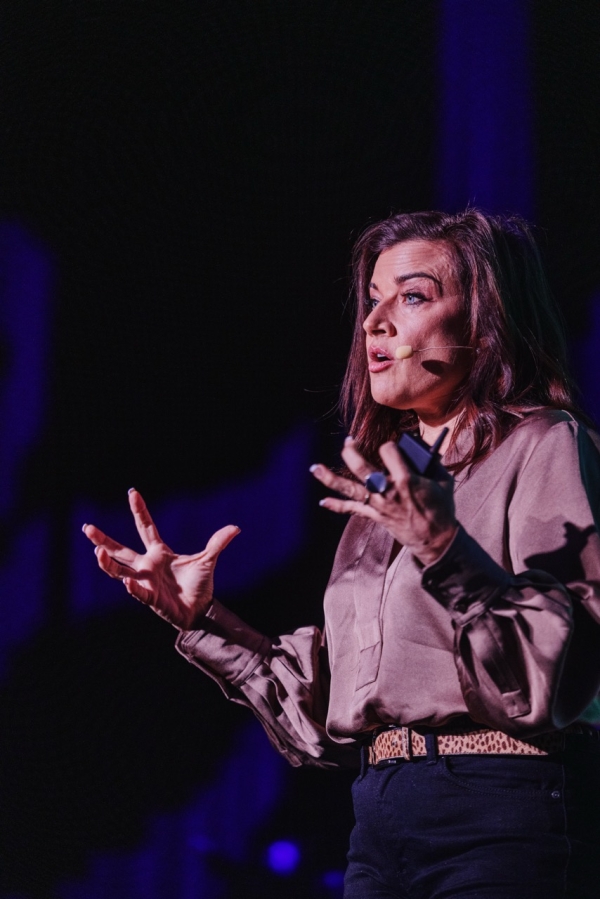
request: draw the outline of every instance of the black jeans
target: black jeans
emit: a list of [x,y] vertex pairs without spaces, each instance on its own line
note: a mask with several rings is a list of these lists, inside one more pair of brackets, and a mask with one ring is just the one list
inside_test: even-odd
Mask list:
[[352,785],[356,823],[351,835],[344,899],[480,899],[597,899],[600,894],[600,745],[596,735],[568,735],[568,749],[559,756],[538,757],[477,755],[403,761],[379,770],[369,766]]

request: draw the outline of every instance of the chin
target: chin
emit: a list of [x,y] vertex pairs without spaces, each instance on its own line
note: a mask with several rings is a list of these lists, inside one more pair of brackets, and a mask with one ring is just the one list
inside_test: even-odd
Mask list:
[[384,391],[371,390],[373,400],[379,405],[398,410],[399,411],[406,411],[413,408],[411,402],[405,398],[399,397],[395,395],[388,394]]

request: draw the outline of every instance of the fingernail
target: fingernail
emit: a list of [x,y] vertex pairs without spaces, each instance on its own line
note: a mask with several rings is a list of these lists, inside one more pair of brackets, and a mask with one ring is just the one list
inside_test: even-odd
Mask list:
[[319,501],[319,506],[326,506],[327,499],[323,499]]
[[97,555],[100,549],[99,545],[98,547],[97,545],[94,550],[94,553]]
[[89,525],[86,523],[85,522],[82,526],[81,530],[84,532],[85,532],[85,528]]
[[349,444],[354,442],[354,437],[350,435],[349,435],[345,438],[344,443],[344,445],[349,445]]
[[310,466],[309,471],[309,472],[314,473],[318,468],[319,467],[318,464],[314,464]]
[[129,488],[128,493],[128,495],[135,491],[135,488],[131,487],[133,488]]

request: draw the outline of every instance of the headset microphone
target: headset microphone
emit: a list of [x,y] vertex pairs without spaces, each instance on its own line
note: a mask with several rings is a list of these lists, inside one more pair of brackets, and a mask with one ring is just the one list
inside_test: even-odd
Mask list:
[[396,359],[401,361],[410,358],[415,354],[429,350],[448,349],[473,349],[472,347],[451,345],[447,346],[435,346],[415,349],[410,345],[401,345],[396,348],[394,355]]

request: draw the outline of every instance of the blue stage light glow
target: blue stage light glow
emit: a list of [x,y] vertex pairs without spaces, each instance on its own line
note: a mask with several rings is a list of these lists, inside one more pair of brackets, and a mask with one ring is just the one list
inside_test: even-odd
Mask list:
[[267,849],[267,863],[270,869],[276,873],[282,875],[288,875],[293,873],[296,869],[300,861],[300,849],[295,843],[284,840],[273,842]]
[[323,885],[335,895],[342,894],[344,878],[344,872],[340,870],[331,870],[324,873],[321,879]]

